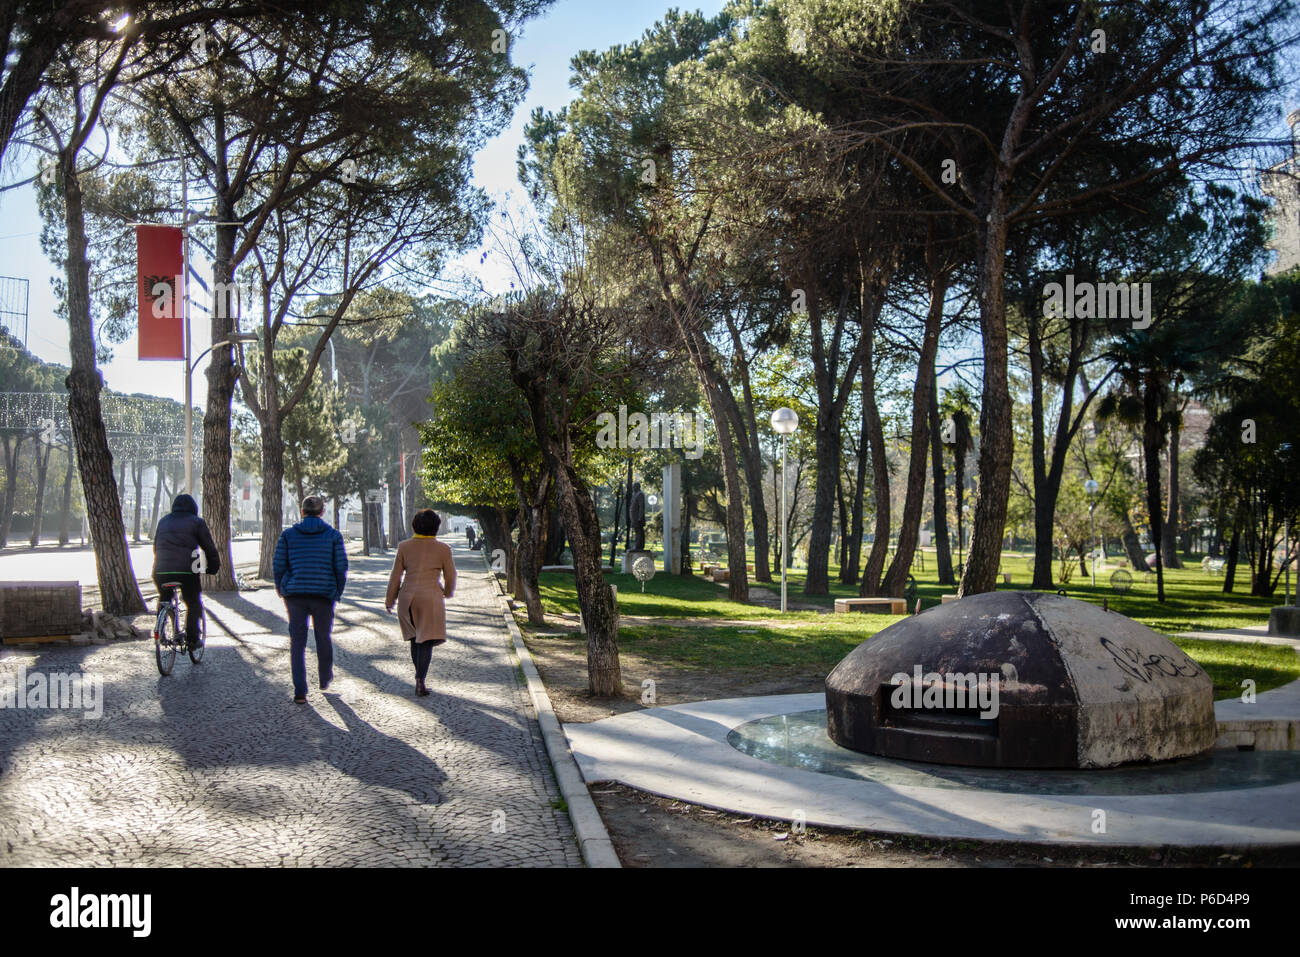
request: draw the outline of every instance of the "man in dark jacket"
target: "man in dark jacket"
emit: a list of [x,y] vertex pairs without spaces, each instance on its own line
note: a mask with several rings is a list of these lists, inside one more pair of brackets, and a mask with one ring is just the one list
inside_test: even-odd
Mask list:
[[161,519],[153,537],[154,555],[153,580],[159,591],[160,605],[170,600],[172,587],[163,587],[164,583],[179,582],[186,607],[186,636],[189,646],[194,648],[198,641],[199,616],[202,612],[200,578],[201,574],[216,574],[220,569],[219,554],[206,522],[199,517],[197,503],[191,495],[182,493],[173,500],[171,513]]
[[273,563],[277,593],[285,600],[289,621],[291,664],[295,703],[305,703],[307,691],[305,653],[307,638],[307,618],[311,618],[317,652],[320,687],[324,692],[333,678],[331,632],[335,602],[341,598],[346,581],[348,564],[342,535],[319,518],[325,505],[322,498],[312,495],[302,502],[303,520],[282,533],[277,543]]

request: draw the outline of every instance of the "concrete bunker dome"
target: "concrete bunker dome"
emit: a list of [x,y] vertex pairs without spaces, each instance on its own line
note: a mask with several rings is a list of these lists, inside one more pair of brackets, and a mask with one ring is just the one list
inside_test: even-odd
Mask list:
[[[1193,756],[1212,748],[1215,737],[1213,685],[1208,675],[1168,639],[1133,620],[1079,600],[1039,592],[994,592],[967,597],[895,623],[850,652],[826,678],[827,732],[842,747],[890,757],[938,763],[998,767],[1051,768],[1096,768]],[[996,714],[951,691],[954,680],[969,682],[972,675],[997,684]],[[917,675],[946,694],[924,696]],[[904,676],[914,687],[904,688],[896,676]]]

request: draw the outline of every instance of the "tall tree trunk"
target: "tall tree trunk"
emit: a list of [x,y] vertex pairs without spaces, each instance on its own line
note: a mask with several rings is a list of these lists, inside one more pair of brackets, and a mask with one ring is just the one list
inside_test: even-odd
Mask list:
[[150,538],[153,538],[157,528],[162,495],[164,462],[160,459],[155,462],[154,492],[149,529]]
[[1153,375],[1148,374],[1144,383],[1143,406],[1144,410],[1143,433],[1143,449],[1146,467],[1146,487],[1148,512],[1151,528],[1151,534],[1156,561],[1157,597],[1160,602],[1165,601],[1162,553],[1163,517],[1161,505],[1161,489],[1159,456],[1161,444],[1159,433],[1159,392]]
[[75,462],[73,449],[70,445],[65,450],[67,460],[64,475],[60,517],[59,547],[65,546],[70,542],[71,500],[72,480]]
[[954,493],[958,554],[958,562],[964,574],[966,541],[964,523],[965,514],[964,503],[966,487],[966,468],[970,445],[968,423],[965,411],[960,410],[954,414],[956,441],[954,452]]
[[574,555],[575,580],[587,639],[587,657],[590,694],[599,698],[620,697],[623,691],[617,640],[618,616],[614,598],[603,576],[601,538],[596,509],[580,476],[566,464],[556,459],[552,450],[551,455],[557,487],[557,497]]
[[[231,546],[231,406],[237,377],[232,346],[213,348],[208,360],[206,405],[203,418],[203,445],[201,479],[204,517],[211,530],[222,563],[217,576],[203,575],[203,589],[211,591],[234,591],[236,586]],[[225,303],[215,303],[210,320],[210,342],[226,342],[234,329],[234,316],[238,315],[233,284],[233,259],[236,237],[236,226],[217,225],[213,271],[214,289],[224,290]],[[213,155],[216,166],[214,181],[221,187],[228,186],[229,178],[226,166],[224,124],[219,116],[216,133],[218,146]],[[219,223],[230,223],[236,219],[234,205],[225,189],[220,187],[217,191],[216,218]],[[266,560],[268,544],[262,541],[259,575],[266,577],[270,567]],[[281,486],[278,481],[270,490],[275,502],[275,519],[279,521]],[[270,547],[272,556],[281,529],[276,525]],[[264,476],[263,503],[270,501]],[[262,524],[264,535],[269,527],[264,513]],[[274,390],[273,383],[267,394],[271,396]],[[282,476],[283,462],[280,455],[280,468]]]
[[[673,281],[668,275],[663,246],[651,241],[650,250],[663,297],[707,400],[719,446],[726,500],[725,523],[728,539],[728,596],[732,601],[748,601],[748,579],[743,492],[739,477],[738,458],[723,394],[731,395],[726,379],[719,369],[715,351],[700,327],[696,304],[703,299],[692,286],[684,259],[677,257],[675,261],[677,279],[683,298],[674,293]],[[569,527],[571,544],[576,548],[575,531]],[[565,511],[566,527],[570,515]],[[557,474],[557,484],[563,484]]]
[[[881,595],[881,582],[888,550],[891,526],[890,507],[890,486],[887,455],[879,409],[875,395],[875,375],[874,352],[872,343],[868,340],[862,364],[862,395],[867,443],[870,451],[873,488],[874,538],[862,575],[859,591],[861,597]],[[863,331],[864,336],[874,336],[874,321],[872,327]]]
[[1232,593],[1235,581],[1235,576],[1239,558],[1241,543],[1241,518],[1239,510],[1234,510],[1230,543],[1226,557],[1224,569],[1224,576],[1223,593]]
[[932,486],[933,523],[939,585],[956,585],[956,579],[954,575],[949,541],[946,505],[946,482],[939,412],[937,378],[932,367],[929,408],[930,420],[930,437],[933,481]]
[[1121,540],[1127,557],[1134,571],[1147,572],[1151,571],[1141,546],[1140,539],[1126,510],[1119,515],[1122,525]]
[[746,395],[746,422],[752,430],[741,457],[748,493],[751,521],[755,542],[755,581],[768,582],[773,581],[768,544],[768,527],[769,523],[763,491],[763,477],[764,465],[757,435],[757,430],[753,423],[752,400]]
[[512,481],[519,504],[519,539],[515,557],[518,572],[514,596],[524,602],[529,624],[540,625],[545,623],[544,611],[540,596],[539,576],[544,557],[549,521],[546,503],[550,496],[550,482],[547,474],[534,478],[526,475],[521,465],[513,459],[510,463]]
[[1225,528],[1228,524],[1225,503],[1226,495],[1220,494],[1215,502],[1215,521],[1213,533],[1210,539],[1208,553],[1210,557],[1217,558],[1222,557],[1225,540]]
[[103,382],[95,361],[95,339],[90,310],[89,271],[83,202],[75,171],[76,150],[69,148],[63,152],[62,165],[67,247],[66,279],[71,369],[65,381],[68,392],[69,413],[96,562],[102,609],[112,615],[131,615],[147,611],[131,566],[113,467],[100,401]]
[[[1030,308],[1027,312],[1026,320],[1031,389],[1031,456],[1034,481],[1033,517],[1035,533],[1034,550],[1034,567],[1031,588],[1045,590],[1053,589],[1053,561],[1055,549],[1055,511],[1056,497],[1049,488],[1044,420],[1044,362],[1041,325],[1038,314]],[[1063,389],[1063,400],[1068,399]]]
[[1273,562],[1273,556],[1276,540],[1277,523],[1269,519],[1269,510],[1266,503],[1262,503],[1260,529],[1262,534],[1258,538],[1258,558],[1255,566],[1251,594],[1260,597],[1273,595],[1274,587],[1271,577]]
[[388,484],[389,526],[389,536],[394,546],[406,537],[405,521],[402,513],[400,472]]
[[1172,417],[1169,438],[1169,465],[1168,514],[1164,525],[1161,542],[1162,560],[1165,567],[1179,569],[1183,567],[1178,551],[1179,519],[1179,465],[1180,424],[1176,415]]
[[18,469],[21,448],[26,436],[20,434],[15,436],[11,449],[9,435],[0,436],[0,440],[3,444],[4,458],[5,484],[3,500],[3,512],[0,516],[0,549],[6,546],[11,528],[15,505]]
[[724,491],[726,498],[726,521],[728,556],[728,597],[733,601],[748,602],[748,579],[746,537],[743,503],[743,494],[734,442],[723,402],[718,394],[721,378],[706,358],[699,368],[708,385],[707,394],[718,440],[723,469]]
[[768,519],[763,488],[764,466],[754,405],[748,362],[743,360],[745,351],[739,328],[729,313],[726,317],[727,325],[732,338],[735,362],[739,367],[739,379],[741,384],[743,405],[737,403],[729,383],[725,383],[721,397],[732,418],[748,494],[752,527],[755,541],[755,581],[766,582],[772,581],[768,541]]
[[1008,372],[1008,338],[1006,324],[1004,278],[1008,231],[1005,192],[1011,174],[1000,166],[990,208],[979,210],[977,233],[979,276],[978,284],[983,354],[983,387],[980,413],[979,486],[970,544],[958,590],[958,597],[995,590],[1005,529],[1014,447]]
[[39,545],[43,521],[46,485],[49,462],[53,447],[52,443],[41,443],[36,446],[35,457],[36,484],[32,531],[29,540],[29,546],[35,547]]
[[913,397],[912,430],[906,493],[897,550],[882,584],[882,590],[889,596],[902,597],[919,538],[920,525],[924,502],[929,433],[928,428],[930,393],[947,288],[947,273],[940,272],[931,279],[929,306],[918,364]]
[[624,495],[625,489],[630,487],[620,481],[615,487],[614,496],[614,510],[610,542],[610,554],[609,565],[616,568],[617,554],[621,518],[627,510],[627,506]]
[[284,445],[278,409],[266,409],[261,421],[261,465],[262,487],[261,530],[258,577],[264,580],[274,580],[274,553],[282,530],[283,520]]
[[143,477],[146,466],[133,458],[132,463],[132,474],[134,493],[133,528],[132,538],[134,542],[140,543],[140,533],[142,509]]
[[[544,462],[555,484],[556,502],[561,512],[574,557],[574,576],[587,642],[589,692],[596,697],[619,697],[624,692],[618,652],[618,612],[614,597],[603,575],[603,549],[598,513],[586,483],[573,465],[569,423],[555,414],[541,385],[528,369],[521,371],[516,364],[517,356],[511,355],[511,376],[527,401],[532,427]],[[719,433],[725,432],[725,417],[718,416]]]
[[[690,527],[693,501],[690,489],[689,469],[684,466],[681,470],[681,498],[683,510],[680,538],[680,573],[683,577],[692,575],[692,565],[690,555],[691,532]],[[766,542],[763,554],[767,554]]]
[[498,508],[475,506],[474,511],[484,544],[482,552],[490,567],[494,570],[507,571],[513,564],[513,556],[514,546],[509,533],[510,521],[505,511]]
[[846,545],[846,560],[841,569],[840,581],[845,584],[858,584],[861,560],[861,550],[864,531],[864,503],[869,439],[868,435],[866,407],[864,402],[862,412],[860,434],[858,445],[853,503],[849,539]]
[[822,396],[818,408],[815,443],[816,449],[817,475],[814,488],[813,513],[808,551],[808,563],[803,595],[825,595],[829,593],[828,563],[841,449],[840,417],[836,413],[834,401]]
[[557,565],[562,563],[562,556],[566,538],[559,510],[554,505],[553,496],[546,509],[548,528],[543,564]]
[[[822,297],[813,289],[808,298],[808,312],[812,345],[811,352],[818,398],[815,439],[816,477],[808,551],[808,562],[803,593],[808,596],[829,594],[828,566],[841,460],[843,411],[861,360],[863,344],[860,340],[846,355],[841,347],[846,325],[847,289],[835,315],[829,346],[824,342]],[[840,382],[841,368],[846,381]]]

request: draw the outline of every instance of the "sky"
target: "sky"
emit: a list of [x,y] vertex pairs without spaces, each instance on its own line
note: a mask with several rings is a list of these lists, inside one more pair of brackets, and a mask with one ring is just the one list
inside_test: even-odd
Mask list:
[[[557,0],[545,15],[528,22],[512,47],[513,61],[529,70],[530,86],[524,102],[517,107],[510,126],[486,145],[475,158],[474,182],[497,201],[521,194],[516,175],[516,153],[527,119],[536,106],[555,111],[569,102],[574,94],[569,85],[571,57],[583,49],[601,50],[636,39],[657,21],[672,4],[667,0]],[[34,190],[29,186],[0,193],[0,275],[30,279],[30,296],[27,343],[29,351],[49,362],[69,363],[67,324],[54,316],[55,300],[49,283],[56,270],[39,249],[41,222],[36,210]],[[113,347],[114,359],[101,367],[107,385],[115,391],[147,393],[184,401],[183,362],[136,361],[137,344],[134,338]],[[194,311],[191,318],[194,356],[211,344],[204,314]],[[680,6],[713,15],[723,7],[725,0],[703,0]],[[201,365],[194,379],[194,403],[203,406],[206,382]],[[6,182],[33,176],[38,158],[24,155],[28,167],[6,176]],[[451,269],[478,269],[479,250],[453,262]],[[194,268],[209,276],[208,266],[195,249]],[[490,271],[481,278],[490,287],[495,285]]]

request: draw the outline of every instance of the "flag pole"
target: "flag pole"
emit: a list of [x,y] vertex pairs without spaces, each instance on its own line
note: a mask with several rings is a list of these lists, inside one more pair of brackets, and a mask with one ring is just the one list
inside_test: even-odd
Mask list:
[[185,401],[185,491],[193,495],[193,478],[192,473],[193,461],[191,335],[189,316],[188,277],[188,248],[189,244],[188,187],[185,159],[182,155],[182,206],[183,260],[181,284],[178,292],[181,296],[184,327]]

